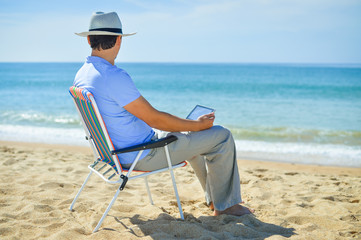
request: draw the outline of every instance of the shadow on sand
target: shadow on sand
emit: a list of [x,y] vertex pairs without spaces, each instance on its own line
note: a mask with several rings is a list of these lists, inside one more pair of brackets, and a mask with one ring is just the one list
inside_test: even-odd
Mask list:
[[[213,216],[202,216],[197,218],[190,214],[185,212],[185,221],[176,219],[166,213],[162,213],[154,220],[148,220],[139,215],[136,215],[128,219],[133,225],[131,228],[126,226],[127,225],[123,223],[121,218],[114,217],[116,221],[131,232],[136,237],[142,237],[149,236],[153,239],[265,239],[276,235],[288,238],[296,234],[294,228],[286,228],[273,224],[263,222],[259,220],[253,215],[245,215],[240,217],[225,215],[215,217]],[[134,224],[140,231],[133,232]]]

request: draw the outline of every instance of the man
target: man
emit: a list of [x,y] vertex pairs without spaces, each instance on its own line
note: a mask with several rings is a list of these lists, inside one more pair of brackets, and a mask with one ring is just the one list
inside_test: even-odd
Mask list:
[[[115,12],[106,13],[98,12],[91,17],[89,31],[76,34],[86,37],[92,49],[91,56],[87,57],[86,61],[75,77],[74,85],[89,90],[94,96],[115,148],[122,148],[150,141],[150,140],[165,137],[169,132],[179,138],[168,146],[173,164],[177,164],[185,160],[189,162],[195,171],[205,193],[207,202],[214,211],[214,215],[227,214],[240,216],[254,211],[242,206],[241,207],[240,184],[234,140],[230,131],[220,126],[212,126],[215,118],[214,113],[204,115],[195,120],[182,119],[167,113],[159,111],[152,106],[139,92],[127,72],[115,66],[114,62],[122,43],[122,37],[134,34],[123,34],[120,19]],[[167,167],[167,163],[164,152],[157,149],[145,151],[136,165],[135,170],[149,171]],[[126,168],[130,166],[134,160],[136,153],[119,154],[120,163]],[[164,131],[156,134],[153,128]]]

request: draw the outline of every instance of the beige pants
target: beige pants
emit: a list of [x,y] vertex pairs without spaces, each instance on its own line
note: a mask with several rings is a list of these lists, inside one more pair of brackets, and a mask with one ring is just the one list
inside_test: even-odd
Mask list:
[[[189,162],[194,170],[198,178],[205,193],[207,203],[213,202],[215,209],[221,211],[241,202],[240,185],[240,181],[237,164],[235,144],[231,132],[227,129],[220,126],[214,126],[211,128],[203,131],[184,133],[176,133],[160,132],[156,134],[156,138],[161,138],[167,135],[174,135],[178,137],[178,140],[168,145],[172,164],[177,164],[185,160]],[[135,170],[150,171],[162,168],[168,167],[165,152],[163,148],[154,149],[145,157],[139,161],[135,167]]]

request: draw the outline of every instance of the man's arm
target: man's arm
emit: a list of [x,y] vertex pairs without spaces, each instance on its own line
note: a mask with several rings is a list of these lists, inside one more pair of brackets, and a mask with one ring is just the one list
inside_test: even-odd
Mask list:
[[140,96],[139,98],[123,107],[129,112],[135,116],[142,120],[152,127],[160,130],[172,132],[189,131],[199,131],[207,129],[213,126],[213,124],[215,117],[214,113],[204,115],[198,118],[198,120],[193,120],[183,119],[167,113],[159,111],[152,106],[144,97]]

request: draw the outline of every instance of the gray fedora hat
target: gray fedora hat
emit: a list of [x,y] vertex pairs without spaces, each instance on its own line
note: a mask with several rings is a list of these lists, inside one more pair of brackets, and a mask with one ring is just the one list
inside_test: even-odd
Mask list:
[[86,37],[89,35],[103,35],[124,36],[128,36],[136,34],[137,33],[123,34],[122,29],[122,25],[120,20],[116,12],[111,12],[107,13],[101,12],[97,12],[92,15],[89,28],[89,31],[78,33],[74,33],[79,36]]

